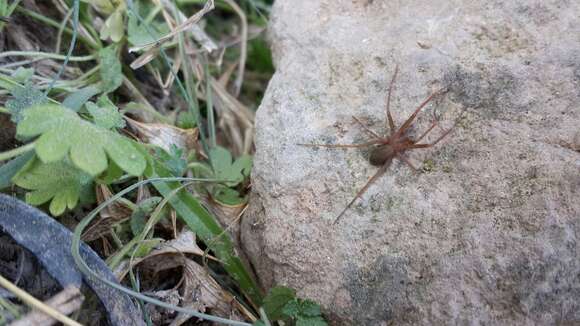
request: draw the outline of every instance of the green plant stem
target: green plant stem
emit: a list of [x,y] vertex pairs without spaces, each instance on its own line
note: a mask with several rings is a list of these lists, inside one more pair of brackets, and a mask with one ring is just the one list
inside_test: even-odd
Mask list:
[[[15,88],[23,88],[25,87],[16,81],[10,76],[0,73],[0,88],[2,88],[8,90],[12,92]],[[59,104],[61,103],[48,97],[48,101],[55,104]]]
[[115,231],[115,230],[114,226],[111,230],[110,234],[113,240],[113,241],[117,247],[118,248],[122,248],[123,246],[123,244],[121,240]]
[[192,162],[187,165],[188,170],[189,169],[198,169],[203,170],[203,172],[207,175],[211,175],[213,174],[213,170],[205,164],[196,162]]
[[[5,298],[0,298],[0,307],[5,308],[3,309],[8,310],[9,314],[13,317],[17,319],[19,319],[21,315],[16,305],[9,301],[4,299]],[[0,323],[4,324],[5,323],[1,323],[6,319],[0,319]],[[5,313],[4,311],[3,316]]]
[[205,89],[206,93],[206,105],[208,117],[208,124],[210,147],[214,148],[217,146],[216,135],[215,114],[214,113],[213,98],[211,80],[212,79],[209,70],[209,64],[206,56],[204,54],[204,62],[203,60],[204,72],[206,81],[206,85]]
[[124,257],[129,254],[130,250],[137,245],[139,241],[139,237],[135,237],[128,242],[128,243],[123,246],[112,256],[107,259],[106,262],[110,269],[114,270],[115,269],[116,269],[121,262]]
[[[99,71],[101,65],[97,65],[77,78],[73,80],[59,81],[55,86],[55,88],[62,88],[70,85],[71,86],[76,89],[81,88],[90,82],[86,81],[93,75]],[[51,79],[35,76],[39,80],[42,82],[49,82],[53,79]]]
[[[0,58],[12,56],[23,56],[41,58],[48,59],[61,60],[65,60],[66,56],[57,54],[51,53],[32,51],[8,51],[0,53]],[[96,58],[96,54],[84,56],[71,56],[68,61],[75,62],[79,62],[95,60]]]
[[3,161],[13,158],[22,154],[30,151],[34,149],[35,145],[35,143],[30,143],[25,145],[2,153],[0,153],[0,162]]
[[153,115],[158,121],[165,123],[171,123],[170,119],[169,119],[157,111],[149,102],[144,95],[140,92],[139,88],[134,85],[129,78],[123,75],[123,84],[132,94],[142,105],[143,110]]
[[162,11],[164,7],[162,7],[164,6],[160,4],[156,6],[150,11],[150,13],[144,19],[145,23],[149,24],[154,20],[158,13]]
[[53,78],[48,87],[44,92],[44,96],[47,97],[50,92],[53,88],[55,84],[60,78],[64,72],[76,45],[78,34],[79,24],[79,20],[80,0],[73,0],[73,32],[72,36],[66,56],[61,66],[56,74]]
[[[44,16],[35,12],[19,6],[16,10],[21,13],[41,22],[46,24],[57,29],[61,28],[60,27],[61,23]],[[93,49],[100,49],[100,46],[98,44],[82,35],[78,35],[78,39]],[[73,30],[67,27],[63,31],[69,35],[73,35]]]
[[5,113],[10,114],[10,111],[4,107],[0,107],[0,113]]
[[[0,13],[1,14],[6,17],[12,16],[11,15],[17,7],[21,1],[22,0],[16,0],[7,8],[6,12],[2,13]],[[0,22],[0,31],[1,33],[6,23],[4,22]]]

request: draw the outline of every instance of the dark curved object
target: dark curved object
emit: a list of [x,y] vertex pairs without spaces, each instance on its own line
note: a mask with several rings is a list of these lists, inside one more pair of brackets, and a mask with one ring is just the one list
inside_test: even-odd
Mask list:
[[[116,326],[137,326],[145,325],[140,311],[129,297],[123,293],[104,284],[86,277],[79,271],[73,259],[71,252],[72,233],[52,218],[39,210],[7,195],[0,194],[0,228],[9,235],[19,244],[34,254],[49,274],[60,283],[63,288],[69,285],[73,285],[80,288],[83,281],[94,291],[101,301],[107,313],[109,324]],[[83,243],[80,250],[82,256],[90,268],[111,281],[116,282],[115,277],[107,266],[93,250]]]

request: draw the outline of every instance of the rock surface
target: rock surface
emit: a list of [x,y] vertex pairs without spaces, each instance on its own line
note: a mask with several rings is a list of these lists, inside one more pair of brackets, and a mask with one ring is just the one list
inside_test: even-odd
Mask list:
[[[295,0],[275,2],[270,33],[277,68],[256,118],[256,149],[251,206],[242,223],[242,240],[264,288],[280,284],[298,289],[299,295],[319,301],[335,325],[515,325],[580,323],[580,2],[563,0],[533,1],[476,1]],[[397,62],[401,67],[391,109],[399,126],[428,94],[444,86],[450,91],[438,104],[442,128],[450,127],[463,109],[467,110],[452,133],[434,148],[409,152],[410,159],[423,171],[416,174],[397,160],[335,226],[334,219],[377,168],[368,164],[368,151],[302,147],[299,143],[344,143],[361,142],[368,137],[350,116],[357,116],[381,133],[387,132],[384,113],[388,84]],[[428,127],[434,108],[430,105],[410,131],[415,136]],[[443,131],[435,129],[430,141]]]

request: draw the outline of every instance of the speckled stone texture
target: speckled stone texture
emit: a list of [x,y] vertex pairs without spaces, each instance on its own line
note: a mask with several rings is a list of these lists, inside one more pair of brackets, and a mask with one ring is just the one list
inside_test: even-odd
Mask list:
[[[297,289],[299,295],[318,301],[335,325],[531,325],[580,324],[580,87],[580,1],[494,1],[278,0],[273,9],[270,36],[277,68],[256,118],[256,151],[251,206],[242,221],[242,240],[263,286],[286,285]],[[332,221],[377,169],[368,163],[368,150],[299,147],[299,143],[346,143],[363,141],[367,136],[351,117],[357,116],[381,133],[387,132],[384,113],[388,84],[397,63],[401,66],[391,109],[399,126],[423,99],[442,86],[449,89],[447,96],[436,103],[442,129],[450,127],[464,109],[465,113],[452,133],[437,147],[409,152],[409,157],[422,171],[416,174],[397,160],[335,226]],[[427,107],[409,133],[415,137],[428,127],[435,106]],[[437,127],[428,140],[434,140],[443,130]]]

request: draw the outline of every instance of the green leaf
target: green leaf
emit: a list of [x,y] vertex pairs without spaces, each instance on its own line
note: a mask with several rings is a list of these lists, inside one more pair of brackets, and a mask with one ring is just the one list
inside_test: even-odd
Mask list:
[[256,72],[271,74],[275,71],[270,48],[267,42],[262,38],[256,38],[248,42],[248,49],[247,66],[251,71]]
[[32,68],[26,68],[20,67],[14,71],[11,75],[15,80],[16,81],[20,83],[27,83],[30,79],[34,73],[34,69]]
[[232,163],[232,157],[230,153],[227,149],[217,146],[219,147],[212,148],[209,153],[210,159],[214,173],[214,178],[222,180],[229,180],[223,183],[230,187],[234,187],[243,181],[246,176],[248,176],[251,170],[252,161],[251,156],[245,155],[242,156]]
[[66,161],[62,161],[49,163],[43,163],[37,159],[33,159],[13,178],[13,182],[20,187],[31,191],[26,194],[26,202],[32,205],[40,205],[45,203],[51,201],[49,208],[52,215],[57,216],[62,214],[66,209],[74,209],[82,196],[83,201],[89,201],[92,197],[93,186],[93,181],[91,176],[76,168]]
[[304,300],[296,298],[287,302],[282,309],[282,314],[288,317],[296,320],[296,325],[309,326],[322,326],[327,325],[323,318],[321,316],[321,310],[319,305],[313,301],[309,300]]
[[296,318],[299,316],[300,312],[300,304],[298,300],[299,299],[294,298],[294,299],[288,302],[282,309],[282,314],[291,318]]
[[320,316],[316,317],[307,317],[299,316],[296,320],[296,326],[326,326],[328,325],[326,321],[321,317]]
[[238,191],[224,186],[218,185],[214,185],[212,192],[212,198],[222,205],[227,206],[238,206],[243,204],[247,201],[247,197],[242,197]]
[[252,157],[249,155],[242,155],[234,162],[233,166],[232,166],[235,171],[239,171],[244,177],[249,177],[251,172],[253,161]]
[[150,24],[148,29],[145,25],[138,23],[138,19],[130,12],[128,15],[128,25],[127,38],[130,44],[135,46],[139,46],[145,44],[150,43],[158,39],[163,35],[169,32],[169,27],[165,24]]
[[109,185],[116,181],[123,176],[123,170],[113,161],[109,161],[109,165],[105,173],[99,177],[96,181],[97,183]]
[[321,310],[319,305],[315,302],[311,300],[305,299],[307,300],[301,300],[300,314],[304,316],[308,316],[313,317],[322,315],[321,314]]
[[183,149],[179,148],[174,144],[171,144],[170,149],[170,153],[168,153],[164,150],[160,148],[156,148],[156,156],[160,161],[169,171],[173,176],[178,177],[183,176],[187,168],[187,161],[183,157]]
[[12,183],[12,179],[23,167],[27,163],[34,157],[34,153],[35,152],[31,151],[21,155],[14,159],[0,166],[0,189],[8,188]]
[[184,111],[180,112],[177,118],[176,124],[179,128],[186,129],[190,129],[194,128],[197,124],[197,122],[193,112],[187,111]]
[[119,112],[118,108],[110,101],[106,95],[102,95],[98,100],[98,106],[91,102],[86,102],[86,107],[89,112],[93,118],[96,125],[106,129],[121,128],[125,128],[125,121],[122,116]]
[[144,228],[147,222],[147,218],[163,198],[159,197],[151,197],[147,199],[140,202],[138,207],[133,213],[130,219],[130,227],[132,232],[134,236],[140,235]]
[[103,92],[108,93],[113,91],[117,89],[122,83],[123,79],[122,68],[121,63],[117,55],[117,45],[111,45],[105,48],[104,48],[99,51],[100,70],[101,79],[102,83],[101,88]]
[[17,123],[21,121],[22,119],[23,112],[27,109],[35,105],[44,103],[48,102],[46,96],[39,90],[34,87],[28,82],[24,87],[16,87],[12,90],[12,94],[14,98],[7,101],[5,105],[11,114],[11,120]]
[[115,9],[115,5],[120,1],[114,0],[80,0],[82,1],[90,4],[98,11],[102,13],[109,14],[113,12]]
[[272,320],[278,320],[282,318],[283,314],[282,310],[288,303],[294,300],[296,296],[296,292],[292,289],[282,286],[279,286],[272,288],[264,300],[263,307],[268,317]]
[[117,9],[108,17],[101,29],[100,34],[100,38],[103,40],[110,38],[113,42],[117,43],[121,41],[124,35],[124,29],[123,14],[121,9]]
[[0,15],[4,16],[5,15],[7,14],[8,6],[7,0],[0,0]]
[[[186,224],[215,254],[218,259],[222,262],[224,267],[229,274],[237,283],[246,296],[257,305],[261,304],[261,295],[260,291],[244,267],[239,257],[236,256],[233,244],[227,231],[223,230],[219,224],[192,194],[182,188],[180,183],[176,182],[155,182],[153,184],[157,191],[165,197],[180,217]],[[171,173],[159,162],[152,162],[146,172],[147,178],[170,177]]]
[[106,170],[108,165],[107,156],[126,172],[132,175],[138,176],[142,174],[146,166],[146,161],[144,156],[133,144],[130,140],[114,132],[95,125],[80,118],[76,113],[61,106],[53,104],[44,104],[32,107],[24,112],[24,117],[17,127],[17,135],[25,137],[32,137],[40,135],[36,142],[35,148],[38,156],[45,163],[60,161],[69,153],[72,163],[83,171],[95,176]]
[[160,238],[154,238],[152,239],[144,240],[140,242],[139,243],[135,250],[132,254],[135,257],[143,257],[150,253],[153,249],[159,246],[159,244],[163,242],[164,240]]
[[97,94],[101,92],[99,88],[92,86],[84,88],[72,93],[66,97],[62,104],[66,107],[76,112],[78,112],[83,105],[92,97]]

